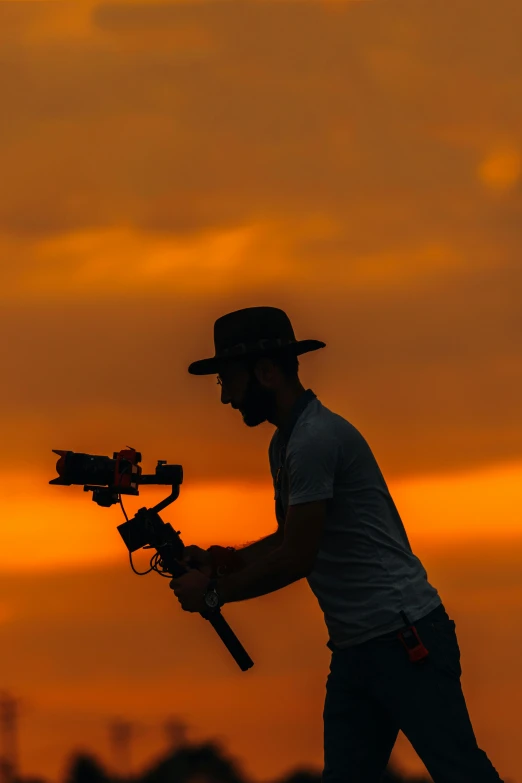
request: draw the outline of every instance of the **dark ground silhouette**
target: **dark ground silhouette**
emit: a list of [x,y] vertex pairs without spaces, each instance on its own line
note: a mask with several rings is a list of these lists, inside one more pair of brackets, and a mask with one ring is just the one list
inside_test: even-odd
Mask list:
[[[240,770],[236,763],[230,759],[217,742],[206,742],[202,744],[186,744],[156,760],[153,764],[138,775],[126,780],[116,776],[107,771],[94,755],[82,753],[71,756],[63,783],[131,783],[197,783],[251,783]],[[265,783],[321,783],[321,770],[298,767],[286,775]],[[389,767],[380,783],[432,783],[430,778],[405,778]],[[29,783],[29,781],[20,781],[20,783]]]

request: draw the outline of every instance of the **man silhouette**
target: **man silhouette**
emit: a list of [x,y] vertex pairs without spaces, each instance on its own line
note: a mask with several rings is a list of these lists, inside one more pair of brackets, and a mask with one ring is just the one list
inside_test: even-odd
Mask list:
[[276,426],[269,448],[269,460],[275,490],[277,531],[261,540],[239,550],[214,546],[207,551],[187,546],[186,562],[196,567],[170,584],[185,611],[201,611],[269,593],[305,577],[324,612],[332,654],[324,708],[324,758],[323,783],[378,783],[385,770],[399,731],[403,731],[436,783],[499,783],[501,779],[484,751],[478,747],[461,687],[460,652],[454,625],[420,561],[413,553],[402,522],[376,460],[366,440],[352,424],[323,405],[311,389],[305,389],[298,378],[298,355],[326,346],[317,340],[296,340],[288,315],[278,308],[256,307],[231,312],[217,320],[214,327],[215,357],[191,363],[189,372],[196,375],[218,374],[222,403],[240,411],[246,425],[252,428],[266,421]]

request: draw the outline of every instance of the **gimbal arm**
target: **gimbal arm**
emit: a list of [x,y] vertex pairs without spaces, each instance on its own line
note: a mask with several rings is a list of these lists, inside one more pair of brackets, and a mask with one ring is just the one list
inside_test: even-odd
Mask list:
[[[48,483],[55,485],[70,486],[74,484],[83,484],[84,491],[92,491],[92,500],[102,507],[109,507],[119,502],[127,520],[118,529],[130,553],[145,547],[156,549],[157,554],[152,557],[151,569],[165,576],[179,577],[189,570],[180,562],[183,557],[184,545],[177,531],[169,524],[162,521],[158,513],[179,497],[183,474],[182,465],[169,465],[165,460],[158,460],[155,474],[143,474],[138,464],[141,460],[141,453],[130,447],[115,453],[112,459],[108,457],[62,450],[53,450],[60,457],[56,466],[59,476]],[[247,670],[253,666],[253,662],[219,611],[210,609],[200,613],[214,628],[242,670]],[[139,485],[170,485],[172,490],[169,496],[150,509],[141,508],[132,519],[128,519],[121,502],[121,494],[135,496],[139,494]]]
[[[179,562],[183,556],[184,546],[178,532],[174,530],[169,523],[164,523],[158,513],[177,498],[179,494],[179,485],[172,485],[172,494],[150,509],[144,508],[140,509],[133,518],[122,524],[117,528],[127,547],[131,553],[144,546],[152,547],[158,552],[162,571],[175,577],[181,576],[189,570]],[[201,616],[211,624],[243,672],[254,666],[252,660],[218,609],[210,612],[200,612]]]

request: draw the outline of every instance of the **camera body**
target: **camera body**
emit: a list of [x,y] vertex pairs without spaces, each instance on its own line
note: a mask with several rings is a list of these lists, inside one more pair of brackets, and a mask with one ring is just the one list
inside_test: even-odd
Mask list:
[[118,527],[119,532],[130,553],[145,547],[161,547],[168,544],[170,552],[177,560],[183,556],[184,546],[178,534],[170,525],[163,522],[158,512],[178,497],[180,484],[183,480],[182,465],[168,465],[165,460],[158,460],[155,474],[149,475],[143,474],[140,464],[142,455],[130,446],[118,452],[114,452],[112,459],[106,456],[93,455],[62,450],[52,450],[60,456],[56,466],[59,477],[48,483],[56,485],[84,484],[84,491],[93,491],[92,500],[101,506],[108,507],[120,501],[120,494],[139,495],[139,484],[167,484],[172,486],[172,494],[153,509],[140,509],[135,516]]
[[158,460],[155,475],[144,475],[139,464],[142,458],[141,453],[130,447],[114,453],[112,458],[105,456],[93,455],[62,450],[52,450],[60,457],[56,465],[59,477],[49,482],[50,484],[70,486],[74,484],[84,484],[84,491],[93,491],[92,500],[101,506],[108,507],[118,502],[120,494],[139,495],[139,484],[155,484],[180,485],[183,481],[182,465],[168,465],[165,460]]

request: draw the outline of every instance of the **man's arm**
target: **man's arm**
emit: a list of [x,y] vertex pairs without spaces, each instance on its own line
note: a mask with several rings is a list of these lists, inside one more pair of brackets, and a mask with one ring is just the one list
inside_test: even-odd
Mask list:
[[254,560],[250,564],[239,570],[218,579],[217,588],[223,602],[228,603],[246,600],[258,597],[280,589],[304,577],[305,573],[296,569],[293,562],[287,557],[281,545]]
[[282,588],[309,575],[312,570],[319,548],[319,543],[325,527],[327,502],[334,497],[334,485],[339,456],[339,444],[333,437],[326,437],[316,429],[305,432],[307,438],[294,440],[287,449],[286,462],[289,483],[288,506],[284,520],[278,520],[279,526],[284,532],[282,544],[266,554],[258,557],[248,565],[217,580],[217,588],[223,602],[227,603],[260,596]]
[[[275,551],[282,545],[284,537],[282,526],[279,526],[277,531],[256,542],[236,550],[240,556],[244,564],[239,570],[249,569],[252,564],[264,559]],[[251,584],[242,588],[241,598],[229,598],[227,602],[239,600],[244,600],[256,598],[278,588],[274,587],[270,587],[262,582],[258,581],[255,585]],[[219,589],[222,593],[222,578],[219,581]],[[281,583],[281,587],[286,586]]]
[[289,507],[285,523],[283,540],[278,546],[265,555],[261,555],[240,570],[218,579],[217,588],[224,603],[239,601],[261,596],[282,588],[308,575],[313,567],[324,525],[326,514],[326,501],[315,501],[296,505]]
[[280,526],[276,532],[263,538],[258,541],[236,550],[245,564],[247,566],[256,561],[259,557],[263,557],[271,552],[283,543],[283,532]]

